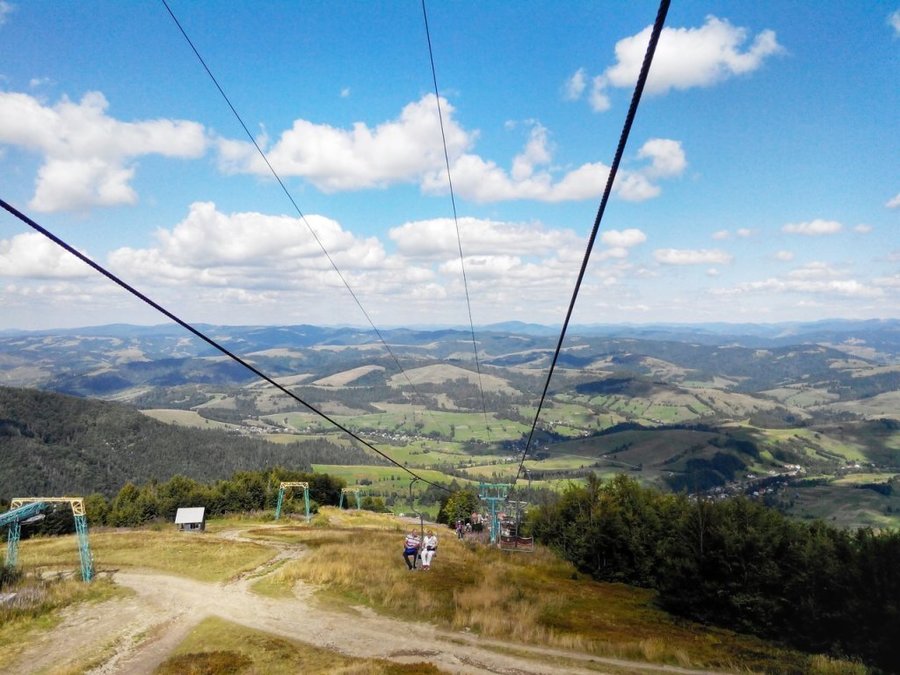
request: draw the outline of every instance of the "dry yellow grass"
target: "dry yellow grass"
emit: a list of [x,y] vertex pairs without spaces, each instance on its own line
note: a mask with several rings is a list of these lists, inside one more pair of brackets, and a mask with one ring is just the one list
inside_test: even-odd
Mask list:
[[119,596],[123,596],[130,592],[116,586],[107,579],[96,579],[88,585],[79,579],[65,578],[41,579],[36,575],[28,574],[11,587],[4,587],[4,592],[13,592],[17,594],[13,600],[0,606],[0,663],[9,663],[14,655],[20,652],[27,643],[27,637],[35,631],[51,630],[60,620],[60,610],[72,604],[84,602],[97,602]]
[[[274,550],[260,544],[229,541],[196,533],[163,532],[148,530],[92,530],[89,537],[95,568],[99,573],[107,569],[124,567],[153,569],[203,581],[223,581],[259,566],[276,555]],[[27,567],[79,570],[79,553],[74,535],[60,537],[45,537],[30,539],[21,543],[19,557],[21,563]]]
[[682,666],[777,672],[833,672],[834,662],[779,648],[755,638],[674,619],[654,606],[653,592],[617,584],[597,583],[582,577],[548,551],[540,548],[534,554],[506,553],[457,541],[451,532],[441,528],[439,552],[431,571],[408,572],[401,555],[404,528],[394,520],[390,525],[320,530],[298,526],[278,538],[308,545],[309,554],[278,569],[259,589],[267,594],[290,594],[296,583],[303,582],[328,589],[328,598],[350,605],[365,605],[392,616],[432,621],[447,628],[520,643],[586,651],[600,655]]
[[337,675],[367,675],[436,674],[441,671],[427,663],[399,664],[377,659],[362,659],[346,656],[330,650],[321,649],[236,625],[217,618],[209,618],[197,625],[169,659],[158,668],[157,675],[180,675],[242,672],[275,675],[302,673]]

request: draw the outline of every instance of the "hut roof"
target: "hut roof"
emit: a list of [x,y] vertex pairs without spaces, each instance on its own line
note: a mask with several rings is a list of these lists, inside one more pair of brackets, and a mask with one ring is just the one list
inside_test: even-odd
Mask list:
[[190,507],[188,508],[178,508],[175,519],[175,524],[181,524],[200,523],[204,521],[204,517],[205,507]]

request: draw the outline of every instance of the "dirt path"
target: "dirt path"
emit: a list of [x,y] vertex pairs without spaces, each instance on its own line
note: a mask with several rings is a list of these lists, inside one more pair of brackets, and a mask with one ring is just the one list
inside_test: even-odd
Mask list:
[[[41,637],[26,649],[10,672],[29,673],[50,673],[65,669],[67,664],[90,663],[89,674],[100,675],[153,673],[196,624],[208,616],[216,616],[233,623],[357,657],[379,658],[402,662],[430,662],[448,673],[498,673],[516,675],[547,673],[598,674],[605,666],[637,672],[699,673],[690,670],[610,659],[560,650],[527,647],[439,629],[429,624],[394,620],[363,609],[353,616],[324,609],[311,600],[311,588],[299,588],[292,598],[272,599],[250,592],[251,582],[272,570],[278,561],[303,555],[303,548],[274,543],[279,555],[251,573],[229,583],[206,583],[154,572],[116,572],[114,579],[121,585],[133,590],[136,595],[95,605],[80,606],[67,612],[61,625]],[[241,539],[240,535],[232,532],[222,535],[230,539]],[[512,656],[507,649],[526,656]],[[566,665],[553,665],[562,658]]]

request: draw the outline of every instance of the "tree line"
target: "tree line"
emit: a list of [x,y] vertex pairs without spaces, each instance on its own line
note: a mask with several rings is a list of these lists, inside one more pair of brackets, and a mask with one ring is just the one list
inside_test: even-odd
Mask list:
[[[309,483],[311,513],[317,512],[320,505],[338,505],[345,480],[325,474],[311,473],[277,467],[269,470],[237,472],[227,479],[205,483],[178,474],[165,482],[151,480],[140,485],[128,481],[111,499],[99,493],[93,493],[84,498],[88,526],[136,527],[158,520],[173,522],[178,509],[188,507],[205,507],[207,517],[229,514],[275,510],[281,481],[297,481]],[[22,536],[67,534],[75,531],[71,509],[66,505],[51,508],[44,520],[23,528]],[[305,512],[302,490],[294,489],[291,498],[283,500],[282,513]],[[372,499],[367,503],[361,498],[361,507],[379,511],[378,499]],[[352,508],[356,507],[354,494],[347,494],[344,501]],[[4,503],[2,511],[9,506]]]
[[657,589],[659,604],[666,610],[699,621],[757,635],[813,652],[855,657],[894,673],[900,666],[900,535],[892,530],[877,532],[867,527],[853,531],[835,528],[820,522],[798,522],[745,497],[716,501],[656,492],[621,474],[607,483],[591,475],[585,485],[575,485],[531,511],[528,524],[537,540],[551,547],[595,579]]

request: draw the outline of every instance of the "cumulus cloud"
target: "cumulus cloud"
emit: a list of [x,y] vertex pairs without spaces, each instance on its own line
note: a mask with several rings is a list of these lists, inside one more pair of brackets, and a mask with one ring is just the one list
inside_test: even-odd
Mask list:
[[[405,107],[398,118],[372,128],[357,122],[349,131],[298,119],[266,153],[279,175],[304,177],[324,192],[386,187],[398,183],[418,183],[422,191],[429,194],[446,194],[449,190],[435,96],[427,95]],[[482,203],[524,199],[553,202],[595,198],[602,194],[610,169],[603,163],[587,163],[564,172],[552,165],[554,149],[549,130],[536,121],[527,121],[528,135],[523,148],[513,159],[509,170],[470,151],[478,134],[464,129],[453,119],[454,107],[441,98],[454,190],[459,197]],[[646,161],[645,166],[620,170],[614,190],[624,200],[641,201],[660,194],[659,180],[676,178],[688,165],[680,141],[656,138],[647,141],[638,152],[637,159]],[[268,168],[252,144],[221,138],[218,142],[220,166],[224,171],[268,174]],[[507,130],[515,129],[517,124],[507,123]]]
[[702,249],[696,250],[667,248],[669,249],[658,249],[654,251],[654,257],[659,264],[672,265],[726,264],[731,262],[734,257],[726,252],[715,249]]
[[867,224],[860,223],[853,227],[854,231],[860,234],[866,234],[870,233],[873,229],[873,227]]
[[645,171],[645,175],[650,178],[674,177],[682,174],[687,165],[685,155],[680,142],[671,139],[653,138],[644,143],[638,153],[638,157],[651,159],[652,163]]
[[816,279],[837,278],[844,275],[841,271],[837,270],[827,263],[819,261],[815,261],[806,264],[789,272],[788,276],[792,279]]
[[640,230],[635,228],[631,228],[620,231],[614,230],[604,231],[600,236],[601,241],[608,246],[622,248],[630,248],[645,242],[647,238],[645,234]]
[[[534,123],[525,150],[514,158],[512,169],[508,172],[495,163],[472,154],[463,154],[452,165],[454,188],[460,196],[479,202],[492,202],[517,199],[530,199],[548,202],[556,202],[597,198],[603,193],[609,174],[609,167],[601,162],[584,164],[558,177],[549,166],[553,155],[546,129]],[[662,190],[656,181],[665,178],[672,178],[681,173],[687,164],[680,142],[667,139],[650,139],[638,152],[638,158],[651,160],[648,165],[632,169],[619,169],[613,193],[625,201],[643,201],[657,196]],[[439,171],[426,176],[422,182],[423,191],[441,194],[447,190],[446,175]]]
[[785,224],[782,228],[783,232],[791,234],[798,234],[806,236],[818,236],[836,234],[842,230],[842,226],[840,222],[818,219],[810,221]]
[[752,229],[746,228],[738,228],[733,234],[728,230],[718,230],[711,235],[714,240],[727,240],[734,236],[740,238],[748,238],[754,235],[755,233]]
[[780,261],[787,262],[792,261],[795,256],[794,252],[786,250],[778,250],[774,255],[775,258]]
[[[306,313],[305,321],[361,321],[342,283],[302,223],[296,218],[251,212],[226,214],[210,202],[193,203],[182,222],[157,232],[154,244],[145,248],[120,248],[109,255],[109,266],[141,287],[153,286],[155,296],[168,294],[179,298],[177,305],[192,303],[199,307],[225,303],[243,316],[254,316],[284,306],[284,321],[303,319],[297,313],[306,307],[317,316]],[[306,216],[343,274],[375,320],[390,315],[393,321],[416,321],[416,317],[435,316],[434,302],[443,304],[439,315],[465,317],[465,295],[454,223],[451,218],[408,222],[389,230],[391,253],[378,238],[360,238],[346,231],[339,223],[323,216]],[[474,300],[475,321],[483,321],[540,308],[546,321],[556,317],[559,299],[570,292],[576,268],[583,255],[583,240],[572,231],[550,229],[538,223],[514,223],[465,218],[460,220],[469,292]],[[585,280],[586,288],[615,282],[627,268],[619,259],[591,270]],[[610,242],[637,246],[642,236],[628,230],[609,235]]]
[[39,233],[30,232],[17,235],[8,240],[0,240],[0,277],[27,277],[37,279],[67,279],[82,278],[97,275],[89,266]]
[[29,204],[36,211],[51,212],[136,203],[137,195],[130,183],[136,171],[131,161],[142,155],[157,154],[169,157],[196,158],[206,151],[206,139],[203,127],[195,122],[163,119],[124,123],[105,114],[109,104],[100,92],[88,92],[77,104],[65,97],[52,107],[45,106],[37,99],[25,94],[0,92],[0,144],[14,145],[43,155],[43,163],[39,169],[34,194]]
[[571,76],[565,81],[563,88],[563,97],[567,100],[576,100],[580,98],[586,87],[586,73],[584,68],[580,68]]
[[788,279],[770,278],[765,280],[743,283],[729,289],[713,289],[712,294],[730,296],[751,293],[803,293],[819,295],[829,295],[850,298],[879,298],[884,296],[883,290],[853,279],[834,279],[830,280],[812,279]]
[[12,13],[15,6],[5,0],[0,0],[0,27],[6,22],[8,15]]
[[900,192],[898,194],[886,202],[885,207],[891,209],[900,208]]
[[[361,122],[356,122],[350,130],[298,119],[289,130],[285,131],[271,148],[264,148],[271,164],[282,177],[293,176],[303,177],[324,192],[384,187],[394,183],[414,183],[426,172],[440,171],[445,164],[440,121],[435,95],[427,94],[418,101],[405,106],[397,118],[372,128]],[[268,175],[270,170],[250,142],[221,140],[219,144],[220,166],[228,172]],[[453,118],[454,107],[442,97],[441,101],[448,152],[452,160],[473,144],[476,134],[465,131]]]
[[[267,215],[253,212],[224,214],[211,202],[196,202],[191,205],[187,217],[170,230],[161,229],[156,232],[157,246],[147,249],[122,248],[110,253],[109,261],[115,268],[143,277],[202,285],[233,285],[239,287],[254,287],[271,282],[278,287],[295,284],[305,277],[317,277],[332,268],[304,222],[292,217]],[[359,239],[342,229],[336,221],[321,216],[307,215],[306,220],[337,265],[359,270],[380,265],[386,257],[378,239]]]
[[588,99],[591,109],[595,112],[603,112],[611,108],[611,103],[610,99],[606,92],[608,81],[605,76],[600,75],[591,79],[591,90]]
[[900,10],[896,10],[889,15],[888,20],[889,25],[893,28],[895,37],[900,37]]
[[[647,94],[664,94],[674,89],[683,90],[698,87],[708,87],[734,76],[750,73],[761,67],[767,58],[783,51],[773,31],[765,30],[756,35],[751,44],[741,51],[748,38],[748,29],[733,26],[729,21],[708,16],[704,25],[698,28],[663,28],[645,88]],[[615,47],[616,62],[600,75],[593,78],[590,102],[595,111],[607,110],[610,105],[607,93],[608,87],[631,88],[637,80],[653,27],[649,26],[637,34],[620,40]]]

